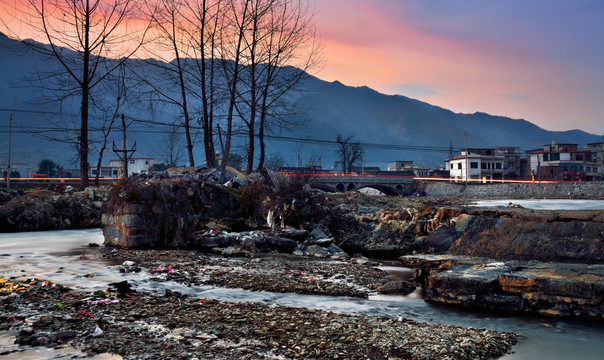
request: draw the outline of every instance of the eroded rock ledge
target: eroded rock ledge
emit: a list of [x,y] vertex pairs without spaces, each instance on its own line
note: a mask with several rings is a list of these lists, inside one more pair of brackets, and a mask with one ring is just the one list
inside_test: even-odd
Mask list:
[[399,258],[403,265],[415,268],[414,278],[425,287],[425,300],[436,302],[488,309],[521,312],[560,317],[573,317],[600,321],[604,319],[604,265],[600,264],[589,265],[585,264],[551,263],[532,261],[498,261],[493,259],[450,255],[410,255]]

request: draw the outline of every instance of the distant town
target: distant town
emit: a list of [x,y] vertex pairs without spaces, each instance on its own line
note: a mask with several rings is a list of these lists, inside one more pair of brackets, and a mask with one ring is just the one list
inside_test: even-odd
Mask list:
[[[502,146],[487,148],[470,148],[462,150],[457,154],[447,158],[442,166],[431,167],[415,164],[413,160],[394,160],[389,162],[386,169],[373,166],[352,166],[345,174],[399,176],[434,178],[456,182],[477,181],[488,182],[521,179],[536,181],[546,180],[587,181],[604,181],[604,142],[589,143],[585,148],[579,148],[577,144],[551,142],[539,148],[523,152],[517,147]],[[128,176],[135,174],[144,174],[167,169],[167,165],[153,157],[133,156],[128,159]],[[79,169],[64,169],[59,166],[49,171],[21,174],[18,167],[12,166],[11,171],[11,178],[40,178],[44,177],[75,178],[79,176]],[[123,160],[116,159],[101,167],[90,166],[89,174],[90,178],[123,178]],[[278,165],[272,166],[271,170],[287,173],[326,174],[343,174],[343,170],[333,169],[325,169],[320,165],[298,167]],[[8,172],[5,165],[0,170],[5,182]]]

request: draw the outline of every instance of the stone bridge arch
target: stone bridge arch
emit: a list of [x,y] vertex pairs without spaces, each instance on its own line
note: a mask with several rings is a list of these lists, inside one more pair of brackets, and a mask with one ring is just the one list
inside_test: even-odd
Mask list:
[[311,188],[320,190],[324,192],[333,193],[339,192],[339,190],[335,187],[329,185],[318,183],[313,183],[309,186],[311,186]]
[[368,188],[375,189],[379,191],[380,191],[386,195],[393,196],[400,195],[401,191],[396,188],[389,185],[383,184],[367,184],[359,187],[355,190],[359,190],[364,188]]

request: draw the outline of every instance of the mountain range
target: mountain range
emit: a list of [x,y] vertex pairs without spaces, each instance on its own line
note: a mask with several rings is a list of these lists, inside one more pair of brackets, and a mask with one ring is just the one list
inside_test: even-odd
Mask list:
[[[278,155],[290,166],[308,163],[319,164],[326,168],[332,168],[337,158],[334,142],[338,134],[361,143],[364,153],[364,166],[378,166],[384,170],[389,161],[406,160],[429,166],[444,165],[445,159],[467,146],[471,148],[500,146],[517,147],[522,151],[538,148],[553,141],[560,143],[575,143],[582,147],[587,143],[601,140],[600,136],[579,130],[559,131],[548,131],[528,121],[478,112],[471,114],[455,113],[449,110],[401,95],[385,95],[366,87],[351,87],[338,82],[327,82],[309,74],[301,83],[298,90],[290,95],[289,99],[298,111],[288,116],[298,125],[274,131],[267,145],[268,157]],[[23,79],[40,68],[49,69],[58,68],[59,64],[55,60],[25,49],[25,45],[0,33],[0,164],[5,165],[8,153],[9,116],[13,116],[11,156],[13,167],[32,172],[37,169],[36,164],[43,158],[49,158],[67,168],[75,167],[77,150],[71,145],[47,140],[40,137],[62,118],[79,114],[79,104],[66,102],[60,106],[61,114],[57,117],[57,104],[49,104],[43,101],[43,91],[25,85]],[[137,142],[137,156],[161,157],[158,149],[165,140],[165,127],[140,123],[131,126],[128,131],[129,142]],[[174,109],[163,107],[159,111],[143,106],[130,110],[130,116],[155,122],[173,123],[177,118]],[[121,133],[116,130],[110,136],[109,151],[105,156],[104,164],[117,157],[111,152],[111,143],[121,144]],[[195,156],[197,162],[203,162],[203,145],[197,144]],[[245,140],[241,137],[238,142],[240,152]],[[48,112],[55,114],[49,122]],[[95,162],[95,154],[91,154],[91,163]],[[134,59],[128,62],[141,62]]]

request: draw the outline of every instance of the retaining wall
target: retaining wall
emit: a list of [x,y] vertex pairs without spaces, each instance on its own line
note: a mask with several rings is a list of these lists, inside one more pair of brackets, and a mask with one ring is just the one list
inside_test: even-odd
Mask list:
[[423,182],[422,185],[427,196],[436,197],[452,196],[461,198],[476,199],[529,199],[533,198],[564,199],[604,199],[604,182],[597,182],[540,183],[515,183],[499,184],[495,183],[479,184],[474,183],[466,184],[462,184],[443,182]]

